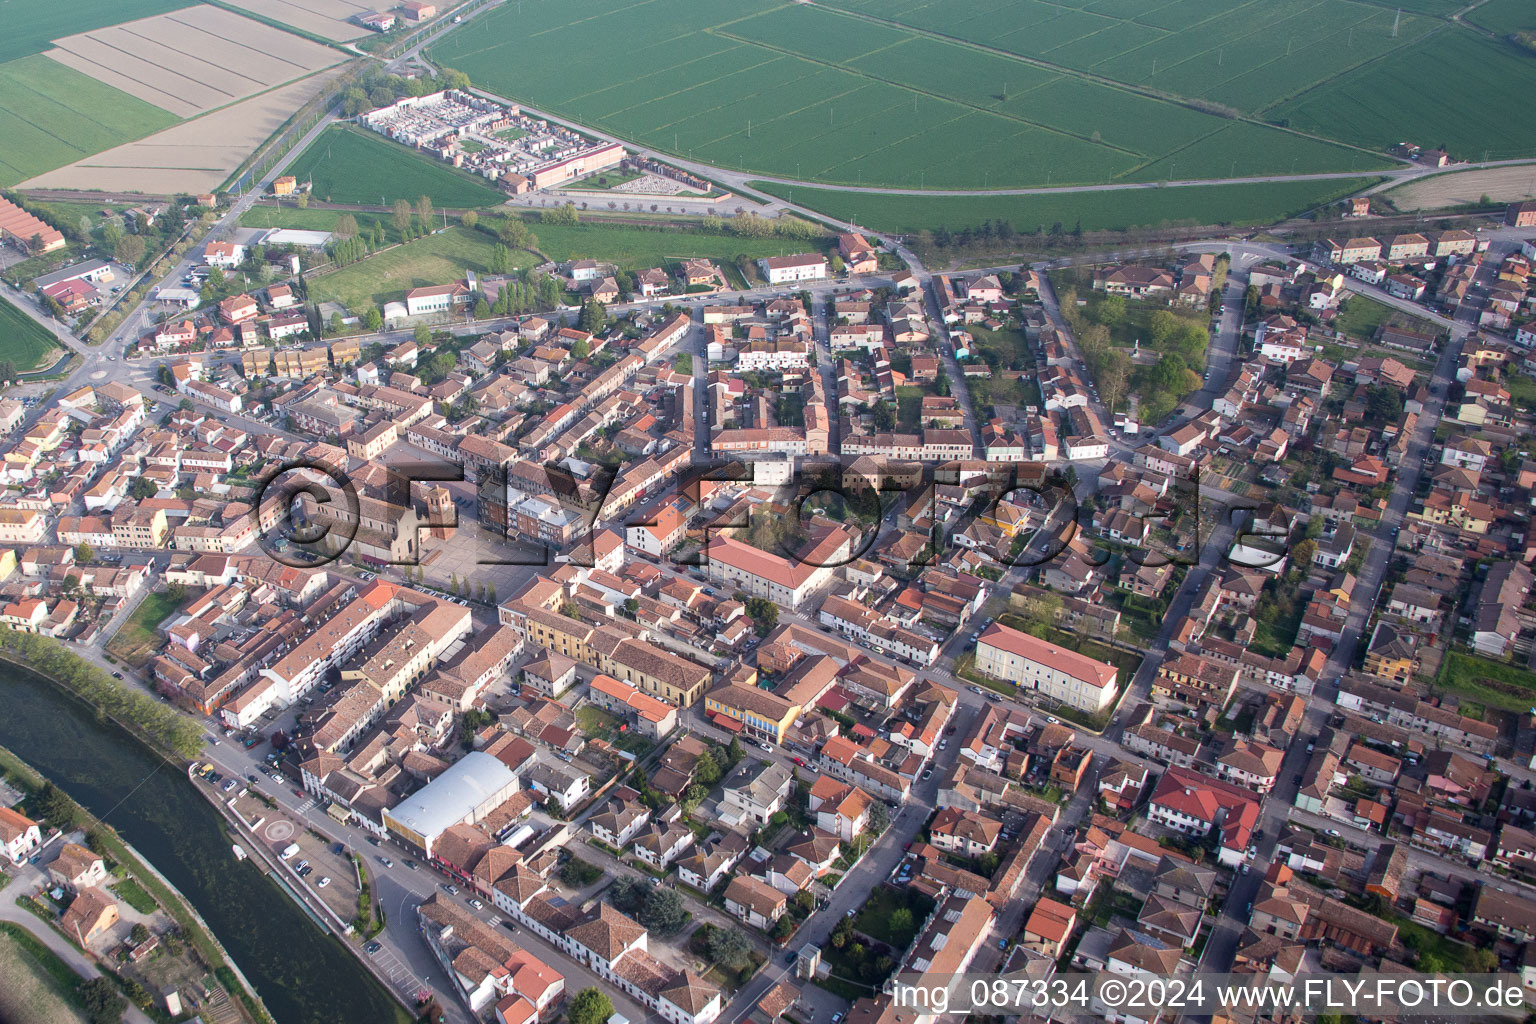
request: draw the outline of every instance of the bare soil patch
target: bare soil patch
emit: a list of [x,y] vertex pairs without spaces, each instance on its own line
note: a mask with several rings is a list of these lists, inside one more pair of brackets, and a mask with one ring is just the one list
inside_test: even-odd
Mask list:
[[332,75],[322,72],[172,127],[134,143],[119,146],[26,181],[24,187],[92,189],[159,194],[208,191],[218,188],[252,151],[275,132],[292,113],[320,91]]
[[1387,191],[1384,195],[1403,210],[1439,209],[1478,204],[1486,194],[1494,203],[1516,202],[1536,198],[1536,165],[1482,169],[1444,174],[1413,182]]

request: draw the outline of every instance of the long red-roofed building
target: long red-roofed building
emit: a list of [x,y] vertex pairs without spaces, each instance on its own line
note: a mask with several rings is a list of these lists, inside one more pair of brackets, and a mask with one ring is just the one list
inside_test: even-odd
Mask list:
[[1185,834],[1203,838],[1213,827],[1220,830],[1219,862],[1234,869],[1245,860],[1252,833],[1261,818],[1259,798],[1249,791],[1184,768],[1170,767],[1155,789],[1148,807],[1148,820]]

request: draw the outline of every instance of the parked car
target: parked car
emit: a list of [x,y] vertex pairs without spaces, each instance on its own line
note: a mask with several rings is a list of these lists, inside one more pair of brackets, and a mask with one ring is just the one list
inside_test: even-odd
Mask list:
[[382,948],[381,944],[376,941],[370,941],[364,945],[365,952],[371,954],[377,953]]
[[478,898],[471,898],[467,901],[470,906],[477,910],[484,910],[484,903]]
[[326,887],[330,884],[331,880],[329,876],[322,876],[316,884],[318,888],[322,889]]
[[389,857],[380,855],[379,859],[380,863],[387,868],[391,868],[394,866],[394,862]]

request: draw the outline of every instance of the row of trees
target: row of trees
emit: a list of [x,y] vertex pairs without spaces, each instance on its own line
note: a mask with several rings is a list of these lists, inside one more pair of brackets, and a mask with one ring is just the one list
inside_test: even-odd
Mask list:
[[344,116],[352,117],[375,108],[391,104],[401,97],[419,97],[445,89],[467,90],[470,86],[470,79],[464,72],[449,68],[442,68],[436,76],[405,77],[384,73],[380,65],[371,65],[355,84],[346,89],[340,98]]
[[188,761],[201,753],[203,738],[202,728],[196,722],[146,694],[115,680],[103,670],[79,657],[52,638],[2,627],[0,631],[0,650],[70,690],[100,712],[136,729],[159,746]]

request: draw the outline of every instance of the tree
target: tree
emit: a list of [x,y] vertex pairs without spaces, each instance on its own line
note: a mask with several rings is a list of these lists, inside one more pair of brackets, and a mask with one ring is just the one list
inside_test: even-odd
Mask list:
[[875,426],[878,431],[892,431],[896,424],[896,418],[889,402],[883,399],[876,402],[872,408]]
[[753,597],[746,602],[746,612],[753,621],[754,630],[760,636],[765,636],[775,628],[778,622],[779,609],[777,605],[767,598]]
[[461,217],[461,223],[465,228],[474,229],[478,222],[478,213],[473,210],[467,210]]
[[503,244],[512,248],[522,248],[528,244],[529,233],[526,225],[521,218],[515,215],[509,214],[499,220],[494,231],[498,238]]
[[733,970],[739,969],[749,962],[751,951],[751,943],[740,929],[732,928],[712,928],[707,941],[708,954],[716,963]]
[[491,310],[489,305],[483,297],[476,301],[474,308],[473,314],[476,319],[483,319],[488,318],[491,314]]
[[580,222],[575,205],[568,202],[560,206],[542,210],[540,218],[543,223],[562,225],[574,225]]
[[674,889],[657,886],[650,889],[636,919],[650,931],[662,936],[673,935],[680,931],[690,918],[681,894]]
[[507,245],[502,243],[498,243],[493,247],[489,263],[489,268],[492,274],[505,274],[509,271],[511,263],[510,256],[510,251]]
[[[578,328],[594,335],[603,329],[607,321],[607,312],[603,305],[594,298],[587,301],[583,306],[578,319]],[[573,345],[573,354],[578,358],[585,358],[585,352],[577,356]]]
[[1124,319],[1126,312],[1126,300],[1122,295],[1107,295],[1102,296],[1090,311],[1091,318],[1097,323],[1107,326],[1112,326]]
[[137,476],[130,488],[130,495],[134,498],[140,500],[154,497],[158,492],[158,485],[148,478]]
[[150,933],[148,927],[141,922],[134,924],[130,932],[129,940],[132,944],[138,945],[148,940]]
[[90,562],[94,556],[94,551],[88,543],[82,542],[75,547],[75,559],[79,562]]
[[898,945],[906,945],[902,940],[903,936],[910,940],[910,934],[914,926],[914,919],[911,910],[905,907],[899,907],[892,911],[888,919],[888,928]]
[[136,266],[143,258],[146,251],[146,244],[144,238],[137,235],[125,235],[114,247],[114,255],[118,262],[130,266]]
[[796,926],[794,921],[787,913],[776,921],[772,933],[773,938],[780,942],[787,940],[794,932]]
[[367,310],[363,318],[365,327],[370,331],[376,332],[382,328],[383,324],[382,314],[378,308],[374,307]]
[[392,222],[397,231],[403,234],[411,226],[412,216],[411,204],[406,199],[399,199],[394,202],[392,210]]
[[329,330],[334,334],[340,334],[345,328],[345,323],[342,314],[338,311],[332,313],[329,323]]
[[889,825],[889,810],[884,802],[875,799],[870,805],[867,826],[871,833],[878,836],[884,832]]
[[36,815],[62,831],[66,831],[74,825],[77,820],[77,810],[72,800],[50,781],[46,781],[32,801]]
[[431,343],[431,332],[429,327],[424,323],[417,323],[414,330],[414,339],[418,346],[425,346]]
[[118,1024],[128,1004],[124,998],[107,978],[99,976],[80,983],[77,990],[80,1000],[90,1024]]
[[566,1016],[569,1024],[604,1024],[614,1012],[613,1004],[607,995],[594,987],[589,987],[578,992],[569,1005]]
[[358,235],[358,227],[355,217],[349,213],[344,213],[339,216],[333,229],[333,234],[342,239],[350,239]]
[[710,786],[719,781],[723,773],[722,768],[712,751],[706,749],[696,760],[694,768],[694,779],[703,786]]
[[416,211],[422,222],[423,226],[426,230],[430,230],[430,222],[433,212],[433,204],[431,198],[425,195],[420,195],[416,204]]

